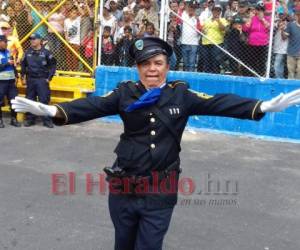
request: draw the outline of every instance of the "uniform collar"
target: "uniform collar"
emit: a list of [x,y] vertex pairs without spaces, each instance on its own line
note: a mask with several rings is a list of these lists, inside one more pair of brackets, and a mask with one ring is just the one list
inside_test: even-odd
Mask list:
[[[137,83],[139,87],[140,90],[144,90],[142,91],[145,92],[151,89],[148,89],[143,85],[141,81],[138,81]],[[165,87],[167,84],[166,82],[162,84],[159,88],[161,88],[161,89]]]

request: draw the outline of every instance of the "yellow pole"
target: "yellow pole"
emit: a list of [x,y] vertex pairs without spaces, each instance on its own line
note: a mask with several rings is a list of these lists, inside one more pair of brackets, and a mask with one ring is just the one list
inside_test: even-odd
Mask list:
[[[98,32],[99,28],[97,24],[99,23],[98,16],[98,12],[99,4],[100,0],[95,0],[95,4],[94,17],[94,48],[93,67],[95,69],[97,65],[97,52],[98,36]],[[99,39],[101,39],[100,37]]]
[[91,76],[91,75],[90,73],[82,72],[68,71],[55,70],[57,71],[55,72],[59,74],[57,75],[61,74],[74,75],[87,76]]
[[[21,44],[27,40],[31,34],[35,32],[44,22],[44,19],[47,19],[49,17],[59,9],[67,0],[62,0],[60,4],[59,4],[50,12],[32,29],[27,35],[26,33],[26,36],[22,38],[22,40],[20,42]],[[27,0],[24,1],[27,3]]]
[[34,10],[39,17],[45,24],[51,28],[56,35],[63,43],[66,46],[86,67],[88,69],[93,73],[93,70],[81,57],[69,44],[69,43],[65,41],[65,40],[55,29],[38,11],[36,9],[28,0],[24,0],[29,6],[32,10]]

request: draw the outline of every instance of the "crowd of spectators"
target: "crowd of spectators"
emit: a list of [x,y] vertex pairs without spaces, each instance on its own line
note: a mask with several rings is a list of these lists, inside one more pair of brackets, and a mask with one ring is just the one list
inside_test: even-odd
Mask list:
[[94,10],[95,0],[68,0],[63,5],[50,15],[48,14],[62,1],[54,0],[49,1],[37,0],[29,1],[33,8],[27,4],[22,0],[0,0],[0,22],[10,25],[11,33],[14,31],[15,35],[21,43],[24,50],[28,48],[29,44],[27,37],[29,32],[37,26],[41,21],[43,17],[47,17],[48,25],[44,23],[38,26],[34,32],[40,35],[43,39],[44,45],[53,53],[57,60],[58,64],[58,69],[72,71],[80,71],[84,70],[84,65],[78,59],[70,49],[65,46],[59,36],[67,41],[71,48],[77,52],[91,67],[92,65],[94,38]]
[[[275,18],[272,22],[272,0],[194,0],[190,1],[182,0],[169,0],[170,13],[167,19],[166,39],[175,51],[170,59],[170,66],[172,70],[178,70],[251,76],[254,74],[242,65],[244,64],[263,77],[266,72],[266,66],[270,40],[273,42],[272,66],[272,76],[279,78],[300,78],[300,0],[277,0],[275,8]],[[109,0],[103,1],[103,13],[95,27],[94,16],[95,0],[68,0],[53,12],[51,11],[62,1],[54,0],[34,0],[30,1],[34,9],[27,5],[24,0],[0,0],[0,23],[6,22],[11,28],[15,30],[24,49],[28,47],[26,36],[34,27],[40,23],[42,16],[46,16],[48,24],[39,25],[35,32],[43,37],[45,45],[50,49],[57,59],[58,63],[58,69],[74,71],[84,71],[84,66],[71,50],[76,51],[91,66],[94,54],[94,31],[102,30],[99,39],[101,43],[101,64],[108,65],[133,66],[134,62],[128,52],[129,46],[134,39],[147,36],[159,36],[161,1],[157,0]],[[270,29],[274,25],[274,38],[270,39]],[[231,57],[221,51],[219,46],[231,53]],[[67,48],[60,37],[64,38],[72,49]]]
[[[267,57],[269,47],[271,22],[274,22],[274,36],[272,63],[272,76],[280,78],[299,78],[300,66],[299,62],[300,54],[300,41],[299,37],[300,31],[300,17],[297,18],[300,8],[300,0],[284,0],[276,1],[274,21],[272,21],[272,0],[232,0],[182,1],[170,0],[169,7],[171,11],[168,18],[167,35],[167,41],[174,49],[174,53],[170,60],[171,70],[178,70],[214,73],[223,73],[236,75],[253,76],[253,73],[245,68],[242,62],[258,74],[264,76],[266,72]],[[160,1],[152,0],[125,1],[121,0],[108,0],[104,5],[103,17],[101,21],[102,28],[106,31],[102,38],[102,64],[111,65],[132,66],[133,62],[129,59],[128,46],[133,39],[146,36],[159,36]],[[228,51],[233,57],[228,56],[220,50],[219,46]],[[292,58],[288,53],[292,50]]]

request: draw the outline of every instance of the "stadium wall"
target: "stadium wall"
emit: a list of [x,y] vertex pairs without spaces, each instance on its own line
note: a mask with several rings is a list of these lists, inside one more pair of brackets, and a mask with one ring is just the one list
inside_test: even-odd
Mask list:
[[[285,80],[271,79],[263,81],[257,78],[219,75],[191,72],[180,72],[170,71],[168,75],[168,81],[175,80],[183,80],[189,83],[191,89],[212,95],[218,93],[234,93],[242,96],[267,100],[272,98],[283,92],[284,93],[300,88],[300,80]],[[268,138],[269,137],[281,140],[295,140],[300,142],[300,107],[292,107],[283,112],[275,113],[269,113],[259,122],[220,117],[200,116],[194,116],[189,118],[188,127],[199,129],[206,129],[228,133],[256,136]],[[95,70],[95,79],[96,91],[91,95],[101,96],[114,88],[118,82],[126,80],[138,80],[136,68],[101,66]],[[104,118],[109,121],[120,122],[119,116]]]

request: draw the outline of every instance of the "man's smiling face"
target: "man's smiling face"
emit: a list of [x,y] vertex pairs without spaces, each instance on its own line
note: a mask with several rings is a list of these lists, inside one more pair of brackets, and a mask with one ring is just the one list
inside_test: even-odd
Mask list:
[[145,88],[149,89],[159,87],[164,83],[166,82],[166,76],[169,70],[169,64],[167,59],[167,55],[160,54],[155,56],[154,56],[138,64],[137,63],[137,67],[140,79]]

